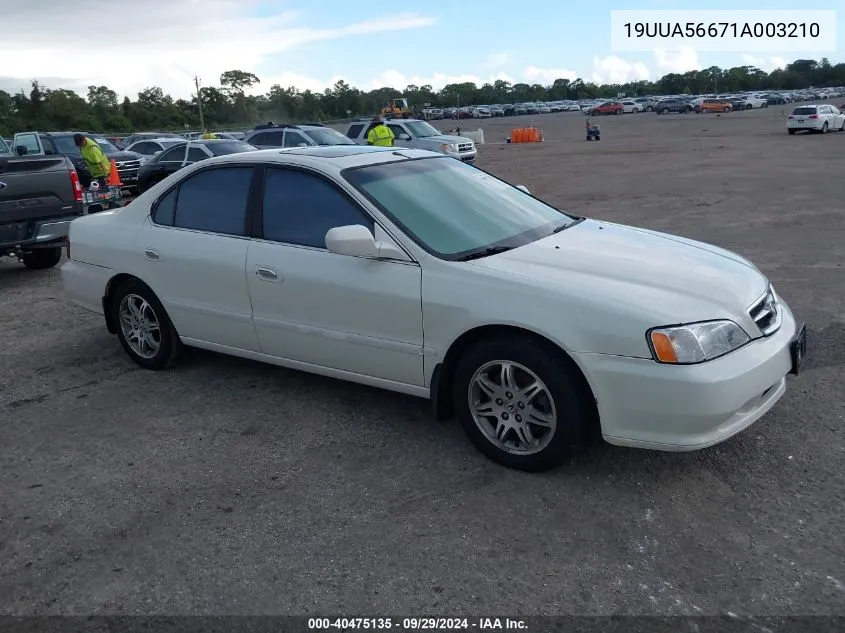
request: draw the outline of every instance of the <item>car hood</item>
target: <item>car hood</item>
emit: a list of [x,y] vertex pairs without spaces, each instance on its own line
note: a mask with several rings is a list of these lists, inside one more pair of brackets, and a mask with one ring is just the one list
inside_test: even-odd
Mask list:
[[605,222],[585,220],[575,226],[533,243],[496,255],[473,261],[476,265],[560,288],[564,287],[581,295],[603,293],[606,299],[636,305],[668,324],[731,316],[741,323],[748,323],[747,308],[767,290],[768,282],[759,270],[746,259],[722,248],[672,235]]
[[466,137],[449,135],[436,135],[438,136],[425,137],[418,140],[429,141],[439,144],[447,144],[470,143],[473,141]]
[[107,157],[118,162],[139,160],[145,157],[140,154],[135,152],[129,151],[121,151],[107,154]]

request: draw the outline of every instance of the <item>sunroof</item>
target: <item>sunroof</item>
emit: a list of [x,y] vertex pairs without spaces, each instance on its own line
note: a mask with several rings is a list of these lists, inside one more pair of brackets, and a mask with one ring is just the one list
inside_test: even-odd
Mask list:
[[337,145],[335,146],[317,146],[307,147],[285,150],[284,154],[299,154],[325,158],[342,157],[360,154],[392,151],[393,148],[365,146],[351,145]]

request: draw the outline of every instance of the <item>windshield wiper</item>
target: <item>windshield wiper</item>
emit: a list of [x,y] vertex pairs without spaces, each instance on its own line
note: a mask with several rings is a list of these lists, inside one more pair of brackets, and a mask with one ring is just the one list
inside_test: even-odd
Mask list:
[[510,250],[514,247],[499,245],[501,246],[493,246],[484,248],[467,254],[457,259],[456,261],[467,261],[497,254]]

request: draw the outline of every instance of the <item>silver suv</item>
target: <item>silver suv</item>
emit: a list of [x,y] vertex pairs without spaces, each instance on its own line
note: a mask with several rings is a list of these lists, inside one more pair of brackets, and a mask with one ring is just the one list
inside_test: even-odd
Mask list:
[[261,149],[271,149],[287,147],[326,146],[339,145],[351,145],[356,144],[336,130],[320,124],[304,124],[300,125],[288,124],[278,124],[271,127],[266,126],[248,131],[243,141]]
[[[477,155],[477,150],[473,141],[466,137],[446,135],[442,133],[427,122],[419,119],[388,119],[384,122],[395,134],[394,146],[418,149],[439,152],[466,162],[474,161]],[[362,121],[351,123],[346,135],[357,144],[366,145],[368,133],[372,127],[372,121]]]

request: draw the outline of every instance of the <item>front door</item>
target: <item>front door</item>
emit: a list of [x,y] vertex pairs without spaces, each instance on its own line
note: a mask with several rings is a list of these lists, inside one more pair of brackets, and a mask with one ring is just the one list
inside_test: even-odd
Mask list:
[[256,331],[263,352],[281,358],[416,386],[423,385],[421,286],[421,269],[415,262],[380,260],[334,254],[326,249],[325,236],[330,228],[360,223],[374,231],[374,221],[358,204],[335,184],[314,173],[282,168],[268,168],[266,173],[260,238],[250,243],[246,268]]
[[137,255],[145,279],[162,302],[181,337],[242,350],[259,351],[252,319],[250,298],[245,278],[245,268],[249,242],[247,235],[247,206],[250,183],[255,170],[253,166],[235,167],[228,166],[201,170],[188,177],[158,200],[136,243]]

